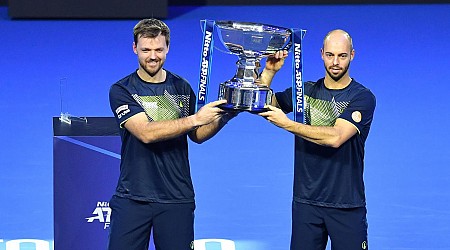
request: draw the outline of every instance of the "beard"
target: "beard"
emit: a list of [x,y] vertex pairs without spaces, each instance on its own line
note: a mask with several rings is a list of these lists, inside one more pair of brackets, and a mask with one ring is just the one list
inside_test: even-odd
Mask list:
[[333,66],[329,68],[328,68],[325,66],[326,71],[329,77],[333,79],[333,80],[337,82],[338,81],[347,73],[350,65],[350,61],[349,63],[345,68],[339,67],[342,71],[338,74],[337,75],[332,73],[331,71],[332,71],[331,69]]
[[155,61],[154,62],[158,63],[156,67],[150,67],[148,66],[146,61],[140,63],[141,68],[150,76],[153,77],[162,69],[164,62],[160,60],[153,60],[149,61],[151,62]]

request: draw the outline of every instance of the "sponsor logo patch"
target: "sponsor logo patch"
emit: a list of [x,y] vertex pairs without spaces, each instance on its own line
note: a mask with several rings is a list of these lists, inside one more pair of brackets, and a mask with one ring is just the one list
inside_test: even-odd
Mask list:
[[119,119],[125,115],[130,112],[130,110],[128,106],[129,105],[123,105],[119,107],[115,110],[115,111],[117,115],[117,116]]
[[362,118],[361,112],[357,111],[354,111],[352,114],[352,119],[356,122],[358,123],[361,122]]
[[363,241],[361,245],[361,247],[363,250],[367,249],[367,242],[365,241]]

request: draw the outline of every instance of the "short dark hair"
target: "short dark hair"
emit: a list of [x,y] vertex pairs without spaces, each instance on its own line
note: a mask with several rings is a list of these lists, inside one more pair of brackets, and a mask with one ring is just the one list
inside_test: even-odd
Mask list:
[[144,19],[138,22],[133,29],[134,39],[135,44],[137,44],[138,40],[138,38],[142,37],[147,38],[154,38],[161,34],[162,35],[166,38],[166,45],[169,46],[170,42],[170,30],[168,26],[163,21],[156,19],[153,18],[149,19]]

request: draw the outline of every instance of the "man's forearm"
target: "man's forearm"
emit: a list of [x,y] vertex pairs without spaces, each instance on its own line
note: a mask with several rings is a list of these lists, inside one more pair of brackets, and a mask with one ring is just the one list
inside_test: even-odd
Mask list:
[[337,148],[339,147],[357,132],[355,128],[347,126],[346,127],[338,126],[315,126],[307,125],[290,120],[283,128],[297,136],[301,137],[306,140],[322,146]]
[[231,118],[226,115],[224,115],[220,117],[222,118],[217,119],[214,121],[208,124],[199,127],[195,130],[190,132],[190,139],[197,143],[202,143],[208,140],[218,133],[227,123]]
[[153,121],[146,122],[142,124],[131,124],[126,123],[125,126],[132,134],[139,138],[142,142],[147,143],[151,143],[161,141],[168,140],[187,133],[192,130],[196,128],[195,122],[192,116],[173,120]]
[[260,77],[259,77],[261,85],[263,85],[269,87],[270,87],[271,84],[274,77],[276,73],[275,71],[271,71],[271,70],[264,69],[260,75]]

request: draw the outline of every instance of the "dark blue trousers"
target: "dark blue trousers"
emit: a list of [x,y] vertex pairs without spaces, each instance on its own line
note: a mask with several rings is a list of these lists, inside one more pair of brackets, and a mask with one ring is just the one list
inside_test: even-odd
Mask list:
[[194,233],[194,217],[195,203],[172,203],[168,204],[162,203],[154,203],[144,202],[113,196],[109,204],[112,210],[110,228],[108,242],[108,250],[147,250],[149,247],[150,235],[153,229],[153,239],[156,250],[189,250],[193,249]]
[[292,207],[292,221],[291,250],[325,250],[329,236],[331,243],[331,250],[368,250],[367,228],[368,229],[366,214],[367,212],[365,207],[351,208],[334,208],[317,206],[299,203],[294,201]]

